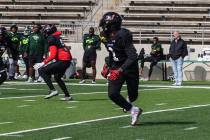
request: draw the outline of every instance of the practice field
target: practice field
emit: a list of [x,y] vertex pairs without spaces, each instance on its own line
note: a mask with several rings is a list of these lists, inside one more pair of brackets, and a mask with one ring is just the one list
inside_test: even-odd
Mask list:
[[[181,87],[174,87],[168,82],[156,81],[140,82],[139,94],[139,98],[134,104],[144,109],[144,113],[140,118],[140,124],[134,127],[130,125],[130,113],[123,113],[122,109],[111,102],[108,98],[106,81],[100,81],[95,85],[89,84],[79,85],[75,79],[67,82],[68,89],[70,90],[74,100],[69,102],[59,101],[59,98],[63,96],[62,94],[49,100],[44,100],[43,97],[47,94],[48,90],[45,84],[28,84],[24,82],[7,82],[0,86],[0,140],[208,140],[210,135],[210,82],[187,82]],[[126,97],[126,86],[124,86],[121,93]]]

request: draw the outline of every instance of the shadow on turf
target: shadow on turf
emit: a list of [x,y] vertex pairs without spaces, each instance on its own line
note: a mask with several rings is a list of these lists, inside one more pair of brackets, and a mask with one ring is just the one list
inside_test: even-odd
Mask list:
[[166,121],[164,122],[142,122],[138,125],[141,126],[143,126],[141,125],[146,126],[161,125],[184,125],[195,124],[198,122],[192,122],[178,121]]

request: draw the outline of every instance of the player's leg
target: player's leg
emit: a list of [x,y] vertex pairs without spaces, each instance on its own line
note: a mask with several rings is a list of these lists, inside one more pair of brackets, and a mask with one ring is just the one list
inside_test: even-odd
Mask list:
[[132,108],[132,106],[120,93],[122,86],[125,80],[124,75],[122,75],[116,80],[109,80],[108,89],[108,95],[111,100],[116,104],[122,108],[128,111]]
[[96,60],[91,60],[91,64],[93,75],[92,85],[93,84],[97,83],[95,82],[96,76]]
[[55,80],[58,84],[60,88],[61,88],[65,95],[63,99],[62,97],[61,100],[68,101],[68,100],[72,100],[72,98],[69,93],[63,80],[61,79],[64,74],[66,70],[69,66],[70,65],[69,61],[67,62],[63,62],[61,65],[63,66],[59,68],[59,73],[55,74],[54,76]]
[[[126,80],[128,92],[128,98],[131,103],[137,100],[138,96],[139,79],[138,76],[138,69],[135,70],[137,71],[128,72],[126,75]],[[131,123],[131,125],[136,125],[138,123],[138,119],[141,114],[142,114],[143,110],[140,108],[133,105],[132,104],[132,108],[130,110],[132,118]]]
[[80,84],[85,83],[85,79],[87,64],[88,58],[85,53],[83,56],[82,68],[81,77],[81,81],[79,82]]
[[53,63],[52,63],[46,66],[41,68],[38,70],[41,77],[43,78],[50,90],[49,93],[49,95],[45,96],[45,99],[48,99],[54,96],[58,95],[58,91],[56,90],[55,89],[55,88],[52,83],[51,76],[51,75],[59,72],[56,72],[60,70],[56,69],[57,68],[59,67],[57,66],[61,67],[60,63],[59,62],[55,62]]

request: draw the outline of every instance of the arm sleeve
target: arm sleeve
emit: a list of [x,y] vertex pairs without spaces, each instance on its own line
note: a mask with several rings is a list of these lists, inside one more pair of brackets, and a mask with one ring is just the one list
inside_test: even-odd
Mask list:
[[125,52],[127,56],[127,58],[123,65],[122,64],[121,68],[123,71],[129,67],[130,65],[136,61],[137,61],[138,57],[136,50],[132,42],[133,41],[132,34],[129,32],[124,39],[125,41]]
[[57,52],[57,47],[55,46],[51,46],[49,47],[49,51],[50,55],[44,60],[45,65],[46,64],[56,58]]
[[185,41],[184,43],[182,56],[183,58],[188,55],[187,44]]
[[96,39],[95,49],[100,49],[101,45],[101,44],[100,38],[97,34]]

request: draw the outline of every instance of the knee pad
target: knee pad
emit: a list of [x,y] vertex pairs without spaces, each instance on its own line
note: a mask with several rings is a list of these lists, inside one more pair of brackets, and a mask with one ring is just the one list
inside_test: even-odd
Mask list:
[[0,85],[7,79],[7,75],[6,70],[0,70]]

